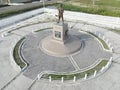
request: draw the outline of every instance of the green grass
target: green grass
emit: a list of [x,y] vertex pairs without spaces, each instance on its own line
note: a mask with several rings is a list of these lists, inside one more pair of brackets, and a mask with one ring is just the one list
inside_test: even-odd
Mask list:
[[105,41],[98,37],[99,41],[101,42],[103,46],[106,50],[110,50],[110,49]]
[[22,42],[25,38],[24,36],[21,40],[19,40],[14,49],[13,52],[14,59],[17,64],[18,65],[19,65],[21,69],[25,67],[26,65],[21,59],[19,55],[19,48]]
[[97,5],[105,5],[103,6],[107,5],[106,6],[119,7],[120,9],[120,1],[116,0],[99,0],[101,1],[97,1],[96,4]]
[[[87,5],[91,4],[90,5],[92,4],[91,0],[68,0],[66,1],[70,1],[74,2],[72,3],[67,3],[69,2],[64,3],[64,9],[72,11],[83,12],[92,14],[96,14],[108,16],[120,17],[120,5],[119,1],[109,0],[101,0],[96,2],[96,5],[99,5],[94,7],[90,6],[87,6]],[[38,6],[32,7],[21,9],[23,10],[17,10],[17,9],[14,11],[10,11],[5,13],[1,13],[0,15],[0,19],[6,17],[11,16],[17,14],[23,13],[24,12],[36,9],[42,7],[42,5]],[[73,4],[74,3],[80,4],[79,3],[85,4],[87,7],[83,7],[80,5]],[[109,6],[114,6],[110,8],[111,7],[106,7]],[[54,4],[49,4],[52,5],[56,5]],[[47,4],[46,6],[48,6]],[[56,6],[58,6],[57,4]]]
[[91,69],[84,72],[72,74],[64,75],[57,74],[59,75],[55,74],[44,74],[42,77],[42,78],[47,79],[49,79],[49,76],[51,76],[52,80],[60,80],[63,76],[64,78],[64,80],[73,80],[74,76],[76,76],[76,79],[84,78],[84,77],[86,73],[88,77],[89,76],[93,75],[95,70],[98,72],[100,71],[102,67],[106,65],[108,61],[106,60],[102,60],[98,65]]
[[104,49],[109,50],[110,50],[110,49],[106,42],[100,38],[96,35],[92,33],[87,31],[88,33],[96,37],[102,44],[104,48]]
[[110,29],[109,28],[110,31],[120,34],[120,30]]
[[120,34],[120,30],[115,30],[113,31]]
[[[102,0],[96,1],[95,5],[97,6],[93,7],[92,6],[92,0],[65,0],[66,1],[68,1],[64,3],[64,8],[67,10],[82,12],[94,14],[96,14],[110,16],[120,17],[120,1],[114,0]],[[23,10],[8,11],[10,12],[2,13],[0,14],[0,18],[1,18],[5,17],[10,16],[21,13],[32,10],[42,7],[42,5],[38,6],[32,7],[21,9]],[[53,5],[55,4],[51,4],[49,5]],[[69,1],[70,1],[72,2],[70,3]]]
[[[64,9],[67,10],[73,11],[82,12],[93,14],[97,14],[101,15],[110,16],[120,17],[120,11],[117,11],[109,10],[105,7],[95,7],[97,8],[91,7],[82,7],[70,4],[64,4]],[[58,7],[57,4],[56,6]]]
[[[109,6],[116,7],[120,8],[120,1],[116,0],[96,0],[95,2],[95,6],[96,5]],[[68,2],[69,1],[71,1],[73,3],[77,3],[87,5],[92,5],[93,4],[92,0],[64,0]]]
[[[73,11],[82,12],[93,14],[104,15],[105,16],[109,16],[120,17],[120,1],[115,0],[117,1],[111,0],[102,0],[96,1],[95,5],[93,8],[92,1],[93,0],[65,0],[68,1],[64,3],[64,8],[67,10]],[[69,2],[70,1],[72,2]]]

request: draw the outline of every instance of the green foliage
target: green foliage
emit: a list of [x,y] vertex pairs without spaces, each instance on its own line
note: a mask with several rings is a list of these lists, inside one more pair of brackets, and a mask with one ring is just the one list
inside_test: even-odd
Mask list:
[[[119,8],[120,6],[120,1],[118,0],[95,0],[95,5],[99,6],[99,5],[103,7],[106,6],[115,7]],[[93,0],[64,0],[68,2],[81,4],[88,5],[92,5],[93,4]]]
[[120,30],[118,29],[109,29],[109,30],[118,34],[120,34]]
[[97,14],[102,15],[111,16],[120,17],[120,11],[114,11],[110,10],[105,7],[95,7],[97,8],[91,7],[81,7],[70,4],[64,4],[64,9],[67,10],[73,11],[82,12],[93,14]]
[[120,1],[116,0],[100,0],[96,2],[96,5],[109,6],[116,7],[120,7]]
[[102,44],[105,49],[110,50],[110,49],[106,43],[105,41],[100,38],[98,38]]
[[19,40],[14,49],[13,52],[14,59],[17,64],[18,65],[22,68],[24,68],[26,64],[22,61],[19,55],[19,48],[22,42],[25,38],[21,38],[23,39]]
[[110,50],[110,49],[107,44],[104,40],[100,38],[96,35],[90,32],[87,33],[89,33],[97,38],[102,44],[104,48],[104,49],[109,50]]

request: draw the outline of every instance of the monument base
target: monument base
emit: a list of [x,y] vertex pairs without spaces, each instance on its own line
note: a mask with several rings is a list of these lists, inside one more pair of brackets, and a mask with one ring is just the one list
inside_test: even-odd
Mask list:
[[61,56],[59,57],[64,56],[62,57],[67,56],[73,54],[80,50],[80,49],[82,45],[79,38],[78,38],[74,36],[69,36],[65,43],[63,44],[58,41],[57,43],[56,39],[55,41],[52,36],[50,36],[42,40],[41,45],[41,50],[45,53],[52,56],[57,56],[57,57]]
[[46,37],[48,38],[43,39],[41,44],[41,48],[43,51],[44,52],[50,55],[55,56],[64,56],[72,54],[80,50],[81,46],[81,44],[80,39],[75,36],[69,35],[68,34],[68,24],[66,23],[56,23],[58,24],[54,24],[53,29],[53,35]]
[[66,40],[68,37],[68,24],[66,23],[57,23],[53,25],[53,39],[54,39],[59,42],[64,44]]

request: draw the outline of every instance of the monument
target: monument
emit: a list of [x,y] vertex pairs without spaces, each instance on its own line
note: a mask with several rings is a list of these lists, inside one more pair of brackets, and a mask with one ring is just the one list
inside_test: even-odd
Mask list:
[[58,18],[59,16],[58,23],[59,23],[61,18],[62,18],[62,22],[64,22],[63,13],[64,13],[63,4],[60,4],[60,7],[58,9]]
[[[68,24],[64,22],[63,13],[64,11],[63,6],[64,5],[60,4],[60,8],[58,8],[58,22],[53,25],[53,35],[49,36],[42,40],[42,49],[45,53],[55,56],[64,56],[72,54],[80,50],[81,46],[81,44],[80,40],[76,37],[72,35],[69,35],[68,32],[69,31]],[[62,20],[60,23],[60,19],[62,18]]]
[[[14,50],[18,50],[16,54],[18,54],[20,58],[27,62],[26,65],[30,64],[29,65],[25,71],[24,70],[23,75],[30,78],[31,79],[35,80],[38,75],[38,79],[42,78],[43,79],[49,79],[50,76],[53,80],[61,80],[63,83],[63,79],[66,80],[74,80],[84,78],[84,80],[85,80],[91,76],[91,77],[95,76],[97,72],[104,70],[98,70],[97,68],[97,64],[99,68],[102,68],[106,65],[101,65],[101,63],[106,63],[107,67],[109,67],[107,63],[109,59],[111,56],[111,51],[110,53],[104,49],[102,45],[101,40],[92,34],[82,31],[79,30],[81,23],[79,24],[73,23],[71,24],[75,26],[71,29],[69,29],[69,22],[66,22],[63,17],[63,20],[60,13],[58,8],[58,18],[57,22],[50,22],[53,24],[52,29],[48,28],[42,31],[38,30],[38,32],[28,34],[26,37],[21,39],[16,45]],[[50,25],[48,21],[47,23],[40,23],[42,24],[39,26],[38,24],[38,28],[42,25],[47,25],[47,27],[51,27],[51,23]],[[63,7],[62,10],[62,16],[64,16],[63,13]],[[31,26],[36,28],[36,25]],[[31,30],[33,29],[30,25]],[[46,28],[46,26],[42,27]],[[18,56],[16,57],[16,61]],[[22,64],[21,67],[23,67]],[[60,7],[62,6],[61,4]]]

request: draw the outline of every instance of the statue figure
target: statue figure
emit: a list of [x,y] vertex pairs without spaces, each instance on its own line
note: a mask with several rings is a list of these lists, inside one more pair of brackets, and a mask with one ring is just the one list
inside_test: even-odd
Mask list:
[[6,0],[7,5],[9,2],[10,4],[10,0]]
[[58,22],[59,23],[61,18],[62,18],[62,22],[64,22],[63,14],[64,10],[63,8],[63,4],[60,4],[60,7],[58,9],[58,19],[59,17]]

